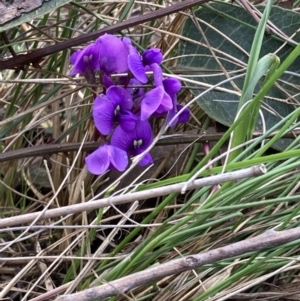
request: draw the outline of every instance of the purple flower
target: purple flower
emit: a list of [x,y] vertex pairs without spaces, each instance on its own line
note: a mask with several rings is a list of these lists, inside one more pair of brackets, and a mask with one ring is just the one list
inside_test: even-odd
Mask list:
[[[168,93],[172,99],[173,104],[173,108],[168,112],[167,120],[170,124],[170,122],[177,113],[178,112],[183,108],[183,106],[178,104],[177,101],[177,94],[181,89],[181,84],[178,79],[172,78],[167,78],[163,80],[164,90],[165,88],[166,93]],[[183,111],[179,116],[174,119],[170,125],[174,126],[178,123],[185,123],[189,120],[190,116],[190,112],[187,108],[183,110]]]
[[121,87],[116,86],[112,86],[107,89],[106,93],[96,97],[93,108],[93,116],[95,125],[99,132],[104,135],[108,135],[113,129],[115,124],[117,123],[121,126],[124,131],[131,131],[135,126],[137,118],[130,110],[132,109],[133,105],[133,101],[129,92],[125,89]]
[[146,76],[146,71],[151,70],[152,70],[151,65],[155,64],[159,65],[162,61],[163,57],[159,48],[155,48],[149,49],[144,52],[142,56],[139,53],[132,45],[127,44],[129,49],[128,64],[130,70],[135,77],[137,79],[142,83],[147,83],[148,79],[147,74]]
[[129,51],[127,47],[127,44],[117,37],[109,34],[105,34],[97,39],[96,44],[99,50],[100,55],[100,59],[99,63],[100,65],[100,69],[107,75],[114,73],[121,73],[128,72],[128,63],[127,58],[128,60]]
[[100,175],[110,169],[114,168],[120,171],[124,171],[128,164],[128,157],[126,151],[110,145],[106,144],[101,146],[96,150],[85,158],[86,165],[89,172],[95,175]]
[[[114,132],[111,139],[111,145],[124,150],[131,156],[136,156],[140,154],[146,150],[151,144],[153,140],[152,129],[150,123],[147,121],[138,121],[133,131],[127,132],[123,130],[119,125]],[[151,153],[147,153],[139,163],[142,167],[146,165],[153,162],[153,160],[150,154]]]
[[99,50],[95,43],[89,45],[85,48],[81,50],[77,51],[71,55],[70,60],[70,61],[73,66],[72,71],[71,69],[70,75],[83,74],[87,74],[87,73],[92,71],[96,71],[100,69],[99,58]]

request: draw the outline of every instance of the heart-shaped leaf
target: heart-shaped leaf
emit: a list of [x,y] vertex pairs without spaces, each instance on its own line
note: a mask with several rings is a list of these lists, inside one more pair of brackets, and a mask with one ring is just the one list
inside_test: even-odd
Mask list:
[[[186,70],[188,74],[201,74],[201,76],[191,78],[200,82],[194,86],[200,88],[201,83],[215,85],[237,74],[244,73],[247,65],[249,53],[257,25],[256,21],[244,10],[238,6],[226,3],[215,3],[197,10],[195,14],[205,35],[206,40],[192,19],[187,19],[183,27],[182,36],[194,41],[180,40],[179,51],[180,58],[177,65],[180,70]],[[269,92],[262,105],[262,111],[265,122],[268,129],[277,124],[279,120],[292,112],[300,100],[299,91],[300,61],[298,58],[289,70],[294,74],[286,73]],[[223,91],[217,89],[207,93],[197,101],[200,107],[213,119],[229,127],[233,122],[237,112],[239,97],[238,92],[242,90],[244,78],[239,78],[222,85]],[[293,41],[300,42],[299,32],[300,14],[274,6],[271,12],[270,21],[288,37],[292,37]],[[282,62],[296,45],[292,42],[284,44],[285,40],[278,36],[265,34],[260,58],[269,53],[276,53]],[[290,139],[282,139],[276,143],[276,149],[285,149],[290,143]],[[203,89],[193,89],[192,93],[196,96],[203,92]],[[262,120],[260,117],[257,124],[258,129],[262,129]],[[257,84],[255,92],[259,90],[261,82]],[[265,7],[259,6],[258,9],[261,13]],[[214,52],[217,59],[213,56],[210,47]],[[207,38],[209,46],[205,43]]]

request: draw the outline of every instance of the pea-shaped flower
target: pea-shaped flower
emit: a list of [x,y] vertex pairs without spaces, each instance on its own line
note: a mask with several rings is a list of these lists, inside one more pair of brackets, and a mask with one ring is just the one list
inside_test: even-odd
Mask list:
[[119,124],[123,130],[127,131],[131,131],[135,126],[136,122],[138,118],[130,111],[133,106],[133,101],[129,91],[121,87],[115,86],[111,86],[106,90],[106,95],[102,94],[96,97],[93,108],[93,117],[95,125],[98,130],[101,134],[106,135],[110,134],[113,129],[115,125]]
[[[125,131],[119,126],[114,130],[111,140],[111,145],[126,151],[129,156],[136,156],[144,152],[151,144],[153,140],[152,128],[148,121],[137,121],[136,126],[133,131]],[[144,166],[148,164],[153,163],[153,160],[150,154],[151,153],[147,153],[139,163],[139,165]]]

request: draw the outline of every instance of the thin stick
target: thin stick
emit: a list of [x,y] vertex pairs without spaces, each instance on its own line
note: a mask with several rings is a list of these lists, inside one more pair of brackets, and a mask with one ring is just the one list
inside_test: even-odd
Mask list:
[[[47,155],[63,152],[78,151],[78,150],[82,143],[76,142],[58,143],[37,145],[29,147],[8,151],[0,154],[0,162],[4,162],[17,159],[31,157]],[[166,137],[162,136],[162,138],[155,144],[158,146],[183,144],[198,143],[208,141],[218,141],[224,134],[223,132],[210,134],[207,133],[203,134],[177,134],[173,136]],[[96,150],[99,146],[99,142],[85,142],[81,149],[83,151],[92,151]],[[300,134],[299,129],[298,129],[281,136],[283,138],[289,138],[293,139]],[[254,138],[259,137],[264,134],[261,132],[254,132]],[[276,135],[278,131],[275,131],[265,138],[270,138]]]
[[64,41],[53,45],[30,52],[26,54],[18,55],[16,57],[5,60],[0,60],[0,70],[19,68],[23,68],[25,65],[39,61],[40,59],[44,57],[52,54],[69,48],[75,46],[88,42],[97,38],[105,33],[114,33],[122,31],[124,29],[136,26],[143,23],[169,15],[194,6],[203,4],[211,0],[189,0],[187,1],[179,2],[171,6],[156,10],[147,14],[126,20],[122,22],[114,24],[86,34],[83,34],[77,37],[70,39]]
[[[47,210],[44,213],[40,212],[30,213],[22,215],[1,219],[0,220],[0,228],[17,225],[25,223],[31,223],[34,219],[40,220],[77,213],[93,210],[109,206],[113,203],[115,205],[133,202],[137,200],[146,199],[166,195],[177,192],[180,192],[182,188],[187,183],[181,183],[170,185],[163,187],[146,190],[113,197],[96,200],[91,202],[83,203]],[[205,186],[208,186],[249,177],[262,175],[262,174],[266,173],[266,169],[264,165],[258,165],[260,166],[255,166],[242,170],[209,177],[196,180],[188,186],[187,190],[190,190]]]
[[280,245],[300,238],[300,227],[279,232],[273,230],[269,230],[262,234],[233,244],[206,252],[187,256],[164,263],[152,268],[147,269],[104,284],[100,286],[88,289],[77,293],[61,296],[60,296],[54,301],[88,301],[101,300],[107,297],[121,294],[141,285],[158,280],[171,275],[177,274],[203,266],[203,265],[213,263],[225,259],[231,258],[254,251],[262,250]]

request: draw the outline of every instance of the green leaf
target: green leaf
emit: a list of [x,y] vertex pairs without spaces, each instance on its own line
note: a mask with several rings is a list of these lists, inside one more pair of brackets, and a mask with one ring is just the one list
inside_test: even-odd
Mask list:
[[[42,16],[57,8],[72,1],[70,0],[51,0],[45,1],[41,0],[39,1],[23,0],[22,8],[18,7],[15,9],[13,4],[6,3],[6,7],[1,7],[1,13],[0,32],[2,32],[15,27],[23,23],[28,22],[37,17]],[[8,12],[6,14],[5,8]]]
[[[230,76],[245,72],[248,60],[248,55],[250,51],[257,26],[254,20],[240,7],[226,3],[215,3],[200,9],[195,12],[198,18],[211,26],[200,23],[205,35],[219,60],[228,72],[237,72]],[[183,56],[178,60],[178,69],[187,71],[189,73],[203,75],[192,79],[206,84],[215,85],[227,78],[206,45],[205,40],[191,19],[188,19],[184,25],[182,35],[187,38],[195,41],[195,43],[181,40],[179,46],[179,55]],[[264,99],[262,106],[262,110],[267,129],[277,124],[279,120],[293,111],[300,100],[298,85],[299,79],[300,61],[298,58],[288,70],[297,73],[296,75],[284,74]],[[219,91],[215,90],[206,94],[198,100],[198,104],[210,117],[223,124],[229,126],[233,123],[238,108],[239,96],[233,93]],[[298,29],[300,21],[300,14],[274,6],[269,19],[283,32],[288,36],[292,36]],[[282,62],[291,52],[295,46],[290,44],[284,46],[276,52],[284,43],[281,39],[272,35],[265,35],[260,56],[261,57],[275,52]],[[282,139],[276,143],[276,149],[285,149],[290,143],[289,139]],[[232,81],[241,91],[243,87],[244,78],[240,78]],[[230,82],[221,86],[232,91],[237,92]],[[204,90],[192,89],[195,96],[199,95]],[[263,77],[254,92],[258,92],[263,82]],[[260,116],[256,128],[261,129],[262,122]],[[300,38],[298,34],[293,36],[293,40],[298,42]],[[265,8],[259,5],[258,9],[262,12]],[[193,85],[199,88],[200,85]]]

